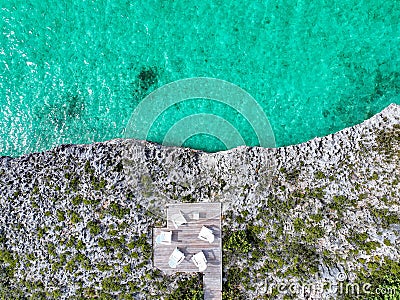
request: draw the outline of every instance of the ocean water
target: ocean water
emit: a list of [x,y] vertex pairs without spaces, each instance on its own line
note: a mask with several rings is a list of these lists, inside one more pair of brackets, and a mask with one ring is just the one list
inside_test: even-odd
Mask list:
[[[135,108],[145,96],[163,85],[181,79],[195,77],[219,78],[237,85],[254,97],[268,118],[275,136],[276,147],[303,142],[317,136],[323,136],[363,121],[393,102],[400,103],[400,6],[399,0],[379,1],[296,1],[292,0],[272,1],[247,1],[216,0],[190,1],[67,0],[1,0],[0,66],[0,155],[14,156],[47,149],[66,143],[90,143],[124,136],[124,130]],[[161,142],[167,130],[178,117],[204,112],[220,115],[233,122],[239,131],[248,132],[250,124],[227,107],[206,99],[172,107],[162,113],[148,136],[149,141]],[[200,132],[185,141],[184,146],[211,151],[224,150],[224,146],[218,138]],[[245,134],[246,145],[257,145],[257,139]]]

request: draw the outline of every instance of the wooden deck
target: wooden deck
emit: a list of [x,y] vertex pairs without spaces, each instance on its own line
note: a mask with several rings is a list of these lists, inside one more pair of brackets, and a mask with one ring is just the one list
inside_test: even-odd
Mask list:
[[[177,272],[198,272],[198,268],[191,262],[191,257],[199,251],[203,251],[206,257],[208,263],[208,267],[203,273],[204,300],[218,300],[222,299],[222,276],[221,223],[221,203],[184,203],[180,204],[171,204],[167,205],[167,228],[153,228],[153,266],[161,270],[167,274],[171,274]],[[174,269],[171,268],[168,263],[170,255],[177,246],[185,255],[185,260]],[[203,225],[211,229],[215,237],[215,241],[211,244],[198,238],[199,231]],[[155,239],[160,232],[165,230],[172,231],[172,241],[171,245],[156,244]],[[171,220],[171,216],[180,212],[179,211],[183,213],[188,223],[180,226],[176,229]],[[195,219],[193,213],[199,213],[199,219]]]

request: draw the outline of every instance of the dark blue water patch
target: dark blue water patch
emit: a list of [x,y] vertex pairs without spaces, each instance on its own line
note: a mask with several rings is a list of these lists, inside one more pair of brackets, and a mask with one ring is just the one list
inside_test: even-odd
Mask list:
[[67,119],[75,119],[80,117],[83,112],[85,108],[85,104],[84,97],[78,93],[75,93],[67,92],[65,96],[64,95],[65,110]]
[[[132,100],[131,107],[136,107],[140,101],[144,99],[152,90],[154,90],[158,83],[160,74],[160,68],[156,66],[144,66],[139,69],[139,72],[135,75],[134,80],[131,84],[132,93]],[[131,65],[130,70],[135,69]]]

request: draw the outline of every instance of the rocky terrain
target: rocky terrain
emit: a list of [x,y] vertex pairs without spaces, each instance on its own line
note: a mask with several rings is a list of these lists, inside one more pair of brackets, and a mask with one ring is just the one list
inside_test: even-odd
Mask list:
[[219,201],[223,203],[224,299],[328,299],[379,298],[386,294],[400,292],[400,106],[392,105],[362,124],[302,144],[273,149],[241,147],[228,151],[210,154],[189,149],[162,146],[144,141],[118,139],[89,145],[63,145],[46,152],[29,154],[16,158],[0,157],[0,295],[6,299],[88,299],[202,299],[201,277],[196,274],[164,275],[152,268],[151,227],[165,225],[165,204],[171,202]]

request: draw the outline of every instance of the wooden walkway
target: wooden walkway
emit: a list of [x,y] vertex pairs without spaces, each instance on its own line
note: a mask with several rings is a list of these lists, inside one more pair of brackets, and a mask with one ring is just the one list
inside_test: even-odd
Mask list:
[[[171,274],[177,272],[198,272],[198,269],[191,260],[191,256],[202,250],[206,257],[208,267],[203,273],[204,300],[222,300],[222,271],[221,228],[221,203],[183,203],[181,204],[171,204],[167,205],[167,228],[153,228],[153,266],[163,271],[167,274]],[[185,255],[185,260],[173,270],[168,264],[170,255],[177,246]],[[215,237],[215,241],[211,244],[198,238],[199,231],[203,225],[212,230]],[[172,231],[172,241],[171,245],[157,244],[155,240],[158,234],[165,230]],[[172,215],[182,212],[188,223],[181,226],[176,229],[171,220]],[[196,215],[197,212],[199,216],[197,220]]]

